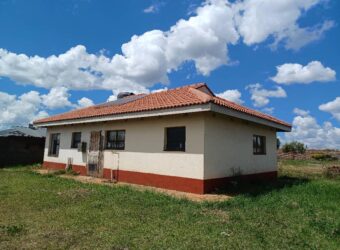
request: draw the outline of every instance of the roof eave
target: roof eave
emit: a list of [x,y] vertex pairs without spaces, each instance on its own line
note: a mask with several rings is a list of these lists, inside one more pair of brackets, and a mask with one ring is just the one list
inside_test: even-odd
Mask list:
[[291,132],[291,126],[284,125],[258,117],[254,116],[225,107],[211,103],[206,103],[204,104],[199,104],[188,106],[173,108],[153,110],[141,112],[137,112],[104,116],[73,119],[56,121],[37,123],[34,124],[39,127],[47,127],[68,125],[75,124],[91,123],[111,121],[152,117],[181,114],[190,113],[194,113],[201,112],[210,111],[218,113],[237,118],[251,122],[274,128],[279,132]]
[[211,111],[229,116],[241,119],[241,120],[245,120],[250,122],[263,125],[269,127],[275,128],[277,132],[289,132],[291,131],[291,127],[290,125],[286,125],[272,121],[259,117],[255,116],[242,112],[238,111],[225,107],[212,103],[211,104]]
[[134,119],[152,117],[163,116],[168,115],[172,115],[201,112],[210,111],[210,107],[209,102],[205,104],[199,104],[193,105],[174,108],[161,109],[153,110],[138,112],[126,113],[101,116],[82,118],[63,120],[58,121],[42,122],[34,123],[38,127],[46,127],[59,126],[75,124],[91,123],[111,121],[119,120]]

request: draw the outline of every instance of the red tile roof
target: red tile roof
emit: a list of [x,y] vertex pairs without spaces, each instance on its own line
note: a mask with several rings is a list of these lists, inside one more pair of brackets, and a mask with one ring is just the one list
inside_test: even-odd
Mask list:
[[37,120],[33,123],[38,124],[52,122],[63,121],[84,118],[89,118],[107,116],[112,115],[155,110],[166,109],[203,104],[211,103],[244,113],[282,125],[290,127],[291,125],[285,122],[271,116],[248,108],[216,96],[208,94],[200,90],[203,86],[207,91],[212,93],[211,91],[205,83],[199,83],[168,90],[144,95],[142,95],[136,99],[126,103],[116,103],[114,102],[75,110],[61,114]]

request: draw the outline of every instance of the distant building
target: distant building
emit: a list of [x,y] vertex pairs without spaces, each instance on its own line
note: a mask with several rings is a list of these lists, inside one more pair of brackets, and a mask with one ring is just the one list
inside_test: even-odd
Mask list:
[[16,127],[0,131],[0,167],[16,165],[38,163],[42,163],[43,159],[45,139],[46,135],[46,129],[36,128],[30,125],[29,127]]

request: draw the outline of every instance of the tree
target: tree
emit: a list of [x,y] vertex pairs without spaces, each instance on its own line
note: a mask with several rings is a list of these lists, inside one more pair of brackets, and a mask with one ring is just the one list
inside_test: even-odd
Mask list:
[[280,139],[278,137],[277,139],[277,149],[280,149],[281,143]]
[[299,153],[304,154],[307,148],[308,147],[304,144],[296,141],[292,141],[294,142],[287,143],[282,146],[282,148],[283,152],[288,153],[288,152]]

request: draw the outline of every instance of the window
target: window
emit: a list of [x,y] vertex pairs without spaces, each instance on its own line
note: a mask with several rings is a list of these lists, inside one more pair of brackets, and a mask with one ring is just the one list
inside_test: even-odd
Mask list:
[[171,128],[166,128],[165,135],[166,133],[166,137],[164,150],[167,151],[185,151],[185,147],[186,135],[185,127],[173,127]]
[[49,156],[53,156],[58,157],[60,144],[60,134],[58,133],[54,134],[51,134],[50,137],[49,151],[48,154]]
[[115,130],[111,131],[107,131],[106,134],[106,149],[110,149],[123,150],[125,149],[125,130]]
[[265,136],[253,135],[253,154],[258,155],[262,155],[266,154],[266,138]]
[[78,145],[81,141],[81,132],[73,132],[72,135],[71,148],[78,148]]

